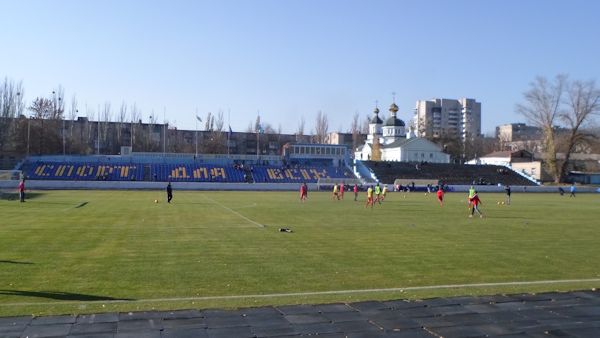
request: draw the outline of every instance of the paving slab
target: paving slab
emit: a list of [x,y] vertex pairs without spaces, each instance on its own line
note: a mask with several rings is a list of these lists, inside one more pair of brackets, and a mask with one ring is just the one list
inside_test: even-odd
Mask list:
[[357,311],[352,311],[354,312],[341,312],[323,313],[322,315],[330,321],[333,322],[340,322],[351,321],[364,320],[364,321],[368,320],[371,316],[369,316],[361,312]]
[[119,314],[117,313],[100,313],[102,314],[97,314],[81,315],[77,317],[76,323],[78,324],[85,323],[89,323],[89,324],[93,323],[116,322],[119,320]]
[[114,338],[161,338],[161,332],[159,331],[139,331],[135,332],[131,331],[133,332],[119,332],[115,334]]
[[343,304],[340,303],[336,304],[330,304],[316,305],[315,307],[319,312],[323,313],[344,312],[356,312],[357,310],[353,308],[346,304]]
[[358,338],[399,337],[491,337],[600,337],[600,291],[583,290],[578,292],[502,295],[475,297],[440,298],[421,300],[364,301],[366,302],[255,307],[235,310],[215,309],[206,310],[192,309],[172,311],[151,311],[34,317],[29,316],[0,318],[0,337],[29,337],[127,338],[188,337],[210,338],[231,337],[297,337],[306,336]]
[[30,316],[22,316],[20,317],[0,317],[0,327],[16,326],[21,325],[26,325],[30,324],[34,317]]
[[280,306],[276,307],[277,310],[286,315],[300,314],[317,313],[319,312],[318,308],[312,305],[292,305],[288,306]]
[[72,324],[50,324],[48,325],[30,325],[26,328],[22,334],[22,337],[36,338],[40,337],[58,337],[67,336],[71,329]]
[[89,333],[91,334],[75,335],[70,335],[66,337],[68,338],[114,338],[115,336],[115,334],[111,333]]
[[198,310],[179,310],[177,311],[170,311],[163,314],[162,318],[165,319],[185,319],[203,317],[202,313]]
[[161,338],[208,338],[208,334],[206,329],[194,328],[181,328],[173,329],[169,328],[163,330],[161,334]]
[[197,317],[195,318],[187,318],[167,319],[163,319],[162,323],[162,327],[166,329],[181,328],[202,328],[204,329],[208,327],[205,318],[201,317]]
[[220,328],[235,327],[248,326],[246,318],[238,314],[234,316],[229,316],[209,317],[203,318],[206,323],[207,327],[211,329],[214,328]]
[[108,322],[106,323],[76,324],[71,327],[70,335],[79,335],[97,333],[113,333],[113,334],[117,332],[117,322]]
[[158,330],[162,329],[161,320],[149,319],[137,319],[135,320],[129,320],[119,321],[117,327],[117,332],[136,331],[145,331]]
[[145,311],[141,312],[127,312],[119,313],[119,321],[131,320],[148,319],[160,319],[164,316],[164,312],[152,311]]
[[209,338],[230,338],[234,337],[239,338],[253,338],[254,334],[251,331],[250,327],[227,327],[229,328],[224,328],[206,329]]
[[255,327],[251,327],[251,330],[254,335],[258,337],[270,337],[285,336],[289,336],[300,335],[300,333],[295,330],[294,327],[288,324],[287,326],[273,326]]
[[432,332],[442,337],[447,338],[455,338],[453,337],[461,338],[482,337],[486,337],[486,333],[482,330],[476,327],[470,326],[455,326],[451,327],[444,327],[434,328],[428,329]]
[[31,325],[38,325],[59,324],[72,324],[76,322],[76,316],[68,315],[70,316],[52,316],[38,317],[34,318],[31,322]]
[[284,316],[286,320],[292,324],[302,324],[325,323],[330,323],[331,321],[321,314],[299,314],[295,315],[288,315]]
[[438,338],[429,332],[423,329],[413,329],[409,330],[406,330],[387,332],[382,336],[385,338],[435,338],[433,337]]

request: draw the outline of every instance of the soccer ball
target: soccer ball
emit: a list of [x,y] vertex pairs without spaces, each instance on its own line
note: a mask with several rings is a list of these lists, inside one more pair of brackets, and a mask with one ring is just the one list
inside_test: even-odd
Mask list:
[[499,201],[496,203],[499,205],[502,203]]
[[503,205],[506,203],[503,201],[500,203]]
[[156,199],[155,198],[154,203],[158,203],[158,200]]

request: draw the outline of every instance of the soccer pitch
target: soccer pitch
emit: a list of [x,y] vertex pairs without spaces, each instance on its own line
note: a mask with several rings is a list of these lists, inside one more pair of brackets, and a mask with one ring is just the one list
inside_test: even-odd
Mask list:
[[[209,192],[175,191],[173,203],[167,205],[163,191],[46,191],[33,194],[27,202],[0,200],[0,316],[30,314],[51,314],[166,309],[258,306],[272,304],[316,303],[561,290],[586,289],[600,286],[600,225],[598,221],[600,195],[580,194],[575,198],[553,194],[513,193],[511,206],[496,204],[505,198],[502,194],[480,193],[485,218],[468,218],[465,193],[446,193],[444,208],[440,207],[434,194],[389,192],[386,200],[372,209],[364,207],[366,193],[360,192],[359,202],[353,202],[353,193],[347,193],[343,201],[333,201],[329,192],[310,192],[307,203],[299,203],[298,192]],[[280,232],[278,228],[290,228],[292,233]]]

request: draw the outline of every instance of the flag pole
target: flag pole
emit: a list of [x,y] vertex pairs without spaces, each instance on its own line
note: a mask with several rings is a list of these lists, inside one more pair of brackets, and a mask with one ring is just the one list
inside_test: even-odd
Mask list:
[[231,134],[230,117],[230,109],[228,109],[228,127],[227,142],[227,154],[229,158],[230,152],[230,138]]
[[197,126],[198,120],[198,108],[196,108],[195,121],[195,158],[197,158],[198,154],[198,124]]

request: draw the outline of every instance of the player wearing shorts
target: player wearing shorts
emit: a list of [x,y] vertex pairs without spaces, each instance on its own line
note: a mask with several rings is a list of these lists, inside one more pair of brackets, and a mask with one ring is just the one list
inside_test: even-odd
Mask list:
[[357,201],[358,193],[358,187],[356,183],[353,188],[354,196],[354,201]]
[[387,185],[384,185],[381,193],[381,199],[382,201],[385,200],[387,192],[388,188],[387,190]]
[[305,202],[307,198],[307,187],[306,183],[303,183],[300,188],[300,198],[301,202]]
[[479,209],[479,205],[482,203],[478,196],[476,191],[475,190],[473,197],[471,198],[471,202],[472,206],[471,213],[469,216],[469,217],[473,217],[475,211],[479,214],[480,218],[483,218],[483,214],[482,213]]
[[444,192],[441,186],[440,186],[436,194],[437,194],[437,198],[439,202],[441,207],[443,207],[443,202]]
[[338,186],[337,183],[334,183],[333,188],[332,199],[336,200],[335,199],[339,200]]
[[379,185],[379,183],[377,183],[375,187],[375,201],[381,204],[381,201],[380,197],[381,193],[381,189]]
[[344,186],[344,182],[342,182],[339,188],[339,197],[342,201],[344,197],[344,192],[345,188]]
[[367,190],[367,201],[365,207],[371,206],[372,209],[373,207],[374,202],[373,199],[373,189],[370,185]]
[[468,208],[471,209],[472,205],[472,199],[476,192],[473,186],[470,186],[469,190],[468,199]]

